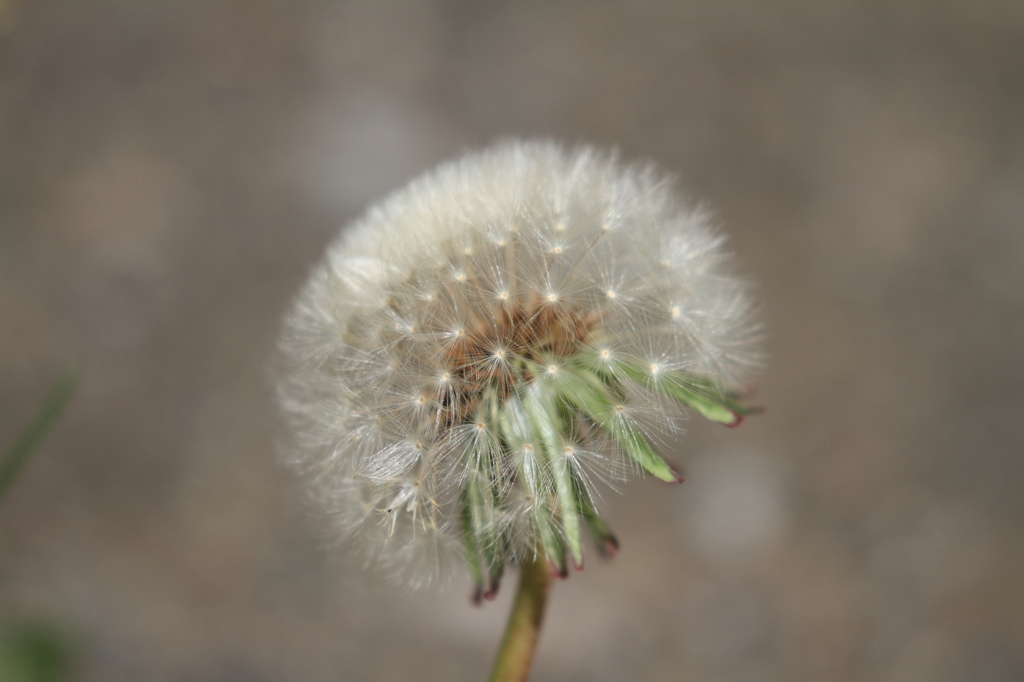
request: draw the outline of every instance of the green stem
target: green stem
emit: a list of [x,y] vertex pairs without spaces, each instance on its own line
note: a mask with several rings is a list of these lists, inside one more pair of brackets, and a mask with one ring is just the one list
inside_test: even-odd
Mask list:
[[541,625],[551,578],[551,571],[542,548],[539,547],[535,557],[520,566],[520,582],[501,646],[497,655],[490,679],[491,682],[523,682],[527,679]]

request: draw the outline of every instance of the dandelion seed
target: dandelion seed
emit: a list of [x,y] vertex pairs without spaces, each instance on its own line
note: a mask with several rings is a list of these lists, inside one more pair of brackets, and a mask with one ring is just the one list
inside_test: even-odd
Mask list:
[[505,565],[544,555],[558,574],[583,563],[583,542],[589,532],[606,552],[618,546],[595,507],[596,483],[615,485],[632,469],[672,483],[681,480],[655,447],[657,429],[675,433],[686,408],[732,426],[745,414],[730,391],[748,380],[756,367],[759,330],[746,283],[732,274],[720,242],[704,214],[685,207],[657,171],[619,165],[613,157],[585,148],[569,152],[553,144],[509,142],[439,167],[376,207],[341,235],[292,306],[281,342],[287,365],[279,395],[296,436],[289,458],[310,481],[314,494],[336,521],[338,531],[369,563],[411,584],[424,584],[451,562],[467,566],[481,594],[494,596]]

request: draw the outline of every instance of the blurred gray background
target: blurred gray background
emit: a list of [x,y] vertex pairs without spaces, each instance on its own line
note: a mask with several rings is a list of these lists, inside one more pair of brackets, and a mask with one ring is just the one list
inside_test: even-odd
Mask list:
[[617,146],[626,159],[649,158],[678,174],[683,188],[715,211],[744,270],[761,283],[770,358],[757,398],[769,411],[734,431],[695,421],[674,456],[690,474],[681,488],[637,480],[606,502],[623,551],[555,586],[533,680],[828,680],[1005,682],[1024,675],[1024,2],[366,2],[0,1],[0,448],[12,441],[63,366],[81,367],[82,388],[59,426],[0,506],[0,625],[41,618],[63,632],[75,652],[73,679],[90,681],[477,680],[486,677],[515,584],[493,605],[470,607],[468,580],[437,591],[404,594],[365,576],[332,550],[303,510],[298,486],[274,459],[280,432],[269,378],[281,316],[326,244],[369,203],[436,163],[510,133]]

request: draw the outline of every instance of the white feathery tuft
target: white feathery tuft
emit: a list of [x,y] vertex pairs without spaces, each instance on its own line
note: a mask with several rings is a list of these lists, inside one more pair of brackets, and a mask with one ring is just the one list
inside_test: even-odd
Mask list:
[[587,529],[606,545],[615,541],[595,512],[595,480],[615,485],[631,467],[671,481],[675,475],[650,445],[661,434],[679,431],[684,405],[732,426],[744,413],[729,392],[749,381],[759,362],[756,347],[760,331],[747,283],[732,273],[722,237],[710,228],[707,214],[681,204],[666,178],[650,167],[622,167],[613,156],[586,147],[569,151],[553,143],[511,141],[443,165],[383,201],[341,234],[294,303],[281,340],[287,366],[279,397],[295,435],[287,458],[309,481],[316,498],[366,561],[413,585],[428,582],[455,556],[468,561],[482,595],[493,596],[503,567],[543,548],[554,568],[564,574],[569,562],[581,565],[580,528]]

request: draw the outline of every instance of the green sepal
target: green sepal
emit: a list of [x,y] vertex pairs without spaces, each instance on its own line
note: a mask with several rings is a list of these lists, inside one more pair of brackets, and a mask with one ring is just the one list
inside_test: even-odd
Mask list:
[[479,603],[481,599],[492,600],[497,594],[504,567],[503,545],[499,534],[494,531],[493,514],[496,506],[493,473],[493,453],[487,452],[486,458],[476,457],[467,451],[465,459],[471,469],[461,496],[461,516],[464,545],[471,572],[475,580],[474,602]]
[[623,374],[633,381],[656,389],[696,411],[706,418],[728,426],[738,426],[749,411],[737,403],[734,395],[721,391],[710,381],[705,378],[676,371],[665,371],[653,376],[638,359],[632,358],[621,363]]
[[591,504],[581,496],[580,501],[581,513],[595,542],[602,557],[607,558],[614,557],[618,552],[619,544],[617,539],[608,526],[599,516]]
[[484,577],[480,559],[480,554],[473,526],[469,488],[463,490],[460,508],[460,524],[462,532],[462,540],[466,558],[474,584],[474,590],[471,598],[474,604],[479,605],[482,600],[484,592]]
[[613,416],[617,405],[608,394],[608,388],[604,380],[599,376],[582,367],[572,367],[571,374],[579,380],[565,383],[561,397],[579,408],[611,435],[636,464],[649,474],[669,483],[679,483],[683,480],[654,450],[643,436],[634,427],[624,420],[617,419]]
[[725,395],[720,394],[708,381],[705,386],[694,389],[694,379],[672,376],[656,384],[665,394],[690,407],[708,419],[729,426],[735,426],[740,425],[747,411]]
[[604,426],[611,433],[630,456],[636,462],[647,472],[663,481],[675,484],[683,482],[683,478],[665,462],[663,458],[653,449],[645,438],[632,426],[623,422],[609,419],[610,424]]
[[577,569],[581,569],[583,565],[583,554],[581,540],[577,497],[564,452],[566,445],[563,435],[564,431],[555,396],[541,386],[534,384],[527,389],[523,397],[523,405],[535,433],[543,445],[550,466],[559,508],[564,538]]
[[576,569],[582,570],[584,563],[578,507],[579,503],[569,466],[563,454],[558,462],[554,464],[556,492],[558,496],[563,529],[566,541]]
[[498,593],[503,575],[504,567],[504,559],[503,544],[500,538],[495,538],[495,541],[484,548],[484,553],[487,563],[487,576],[488,580],[486,590],[483,594],[483,598],[489,601],[495,599]]
[[543,510],[539,510],[538,517],[539,533],[541,542],[546,556],[554,572],[563,579],[568,576],[566,560],[566,548],[561,535],[557,532],[551,519],[544,517]]

